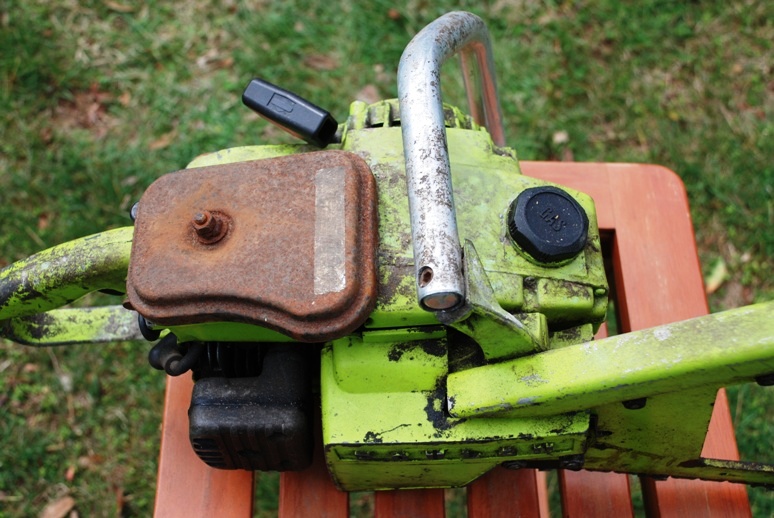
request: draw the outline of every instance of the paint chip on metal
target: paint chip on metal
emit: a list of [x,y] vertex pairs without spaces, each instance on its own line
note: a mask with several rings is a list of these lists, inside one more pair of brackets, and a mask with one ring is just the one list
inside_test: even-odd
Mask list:
[[314,249],[314,295],[320,295],[339,292],[343,290],[346,284],[345,245],[345,220],[344,192],[346,169],[341,167],[319,169],[315,176],[315,226]]

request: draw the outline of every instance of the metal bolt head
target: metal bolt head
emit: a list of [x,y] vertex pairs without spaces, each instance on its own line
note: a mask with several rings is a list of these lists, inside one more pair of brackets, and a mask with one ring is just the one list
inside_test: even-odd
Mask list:
[[445,451],[443,450],[427,450],[429,451],[425,451],[425,457],[430,460],[444,459],[445,457]]
[[375,458],[376,456],[374,452],[373,451],[369,451],[357,450],[354,455],[357,460],[371,460]]
[[511,456],[516,455],[516,448],[511,446],[503,446],[498,449],[497,454],[499,456]]
[[533,453],[538,454],[551,454],[554,449],[554,444],[549,442],[544,443],[538,443],[532,445],[532,449]]
[[208,223],[212,222],[212,215],[207,211],[203,211],[195,214],[193,219],[193,223],[196,229],[206,227]]
[[132,222],[136,221],[137,215],[139,208],[139,202],[135,202],[130,209],[130,210],[129,214],[132,221]]
[[638,410],[643,408],[646,406],[647,400],[646,398],[638,398],[636,399],[629,400],[622,402],[622,403],[625,408],[629,410]]
[[217,212],[212,212],[204,210],[194,214],[191,224],[196,234],[198,241],[203,244],[209,245],[214,244],[223,239],[228,231],[228,225],[224,215]]
[[468,449],[463,449],[460,453],[461,457],[465,459],[470,459],[477,458],[481,457],[481,452]]
[[559,460],[559,468],[573,471],[577,471],[581,470],[584,464],[585,460],[583,455],[574,455],[570,456],[564,457]]

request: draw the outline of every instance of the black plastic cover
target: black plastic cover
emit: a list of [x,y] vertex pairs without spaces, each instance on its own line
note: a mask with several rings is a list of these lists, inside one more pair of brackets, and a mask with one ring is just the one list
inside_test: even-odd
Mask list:
[[334,140],[337,129],[338,123],[328,112],[295,94],[261,79],[256,78],[251,81],[243,92],[242,100],[245,105],[291,134],[309,143],[319,147],[325,147]]
[[315,356],[291,344],[272,346],[266,353],[261,374],[257,377],[235,378],[216,377],[201,379],[195,383],[189,413],[189,435],[194,451],[205,463],[214,468],[271,471],[295,471],[304,469],[311,464],[313,443],[312,428],[311,361]]
[[589,222],[584,209],[569,193],[556,187],[545,186],[526,189],[512,202],[508,217],[509,233],[519,247],[537,261],[543,263],[555,263],[572,258],[583,250],[587,239]]

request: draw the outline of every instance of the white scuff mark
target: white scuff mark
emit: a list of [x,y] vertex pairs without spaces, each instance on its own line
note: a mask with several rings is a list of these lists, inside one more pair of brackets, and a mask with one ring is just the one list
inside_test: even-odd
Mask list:
[[315,201],[316,207],[314,253],[314,291],[315,295],[338,292],[344,289],[346,285],[345,268],[345,211],[343,194],[345,185],[346,169],[341,167],[319,169],[315,176],[315,184],[316,192]]
[[660,341],[664,341],[670,338],[672,334],[670,330],[667,328],[659,328],[661,329],[656,329],[653,334],[656,339]]
[[532,387],[537,386],[541,384],[546,384],[550,382],[542,378],[537,374],[532,374],[532,375],[520,377],[520,381],[528,386]]
[[613,352],[617,352],[620,347],[624,347],[628,346],[629,342],[631,342],[632,338],[630,335],[625,334],[621,335],[615,337],[616,342],[615,343],[615,347],[613,348]]

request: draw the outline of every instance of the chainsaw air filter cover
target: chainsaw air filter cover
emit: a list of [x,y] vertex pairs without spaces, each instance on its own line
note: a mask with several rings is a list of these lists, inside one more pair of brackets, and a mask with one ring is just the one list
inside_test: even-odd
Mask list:
[[244,322],[274,329],[301,341],[318,342],[344,336],[363,324],[373,309],[376,299],[377,204],[375,181],[367,164],[357,155],[342,151],[324,151],[190,169],[165,175],[152,184],[144,194],[138,207],[127,285],[129,304],[149,321],[168,326],[208,322]]

